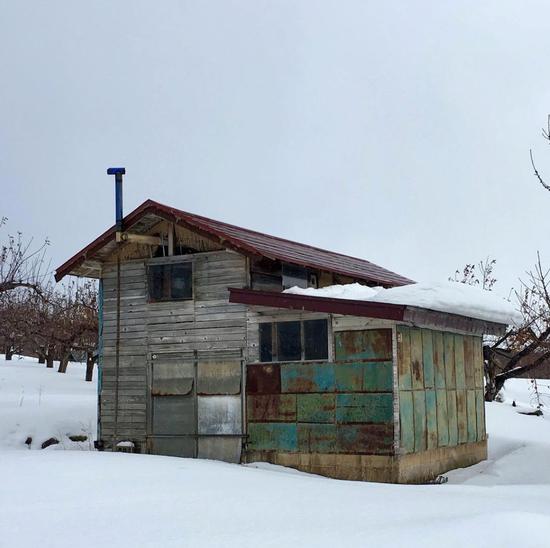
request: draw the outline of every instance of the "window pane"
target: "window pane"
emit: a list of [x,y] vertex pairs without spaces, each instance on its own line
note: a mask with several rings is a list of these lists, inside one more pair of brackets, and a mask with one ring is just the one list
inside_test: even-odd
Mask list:
[[291,265],[283,264],[282,268],[283,278],[283,290],[294,286],[305,288],[308,286],[308,282],[307,269],[300,267]]
[[282,322],[277,324],[277,335],[278,343],[277,348],[278,352],[277,361],[284,361],[301,360],[301,326],[300,322]]
[[328,339],[327,320],[310,320],[308,321],[304,321],[304,334],[305,356],[305,360],[322,359],[328,359]]
[[272,323],[263,323],[259,325],[260,345],[260,362],[270,362],[273,360],[272,351]]
[[149,298],[155,301],[162,300],[163,294],[164,265],[158,265],[154,266],[149,266]]
[[173,299],[188,299],[192,298],[192,267],[191,263],[185,263],[181,264],[175,264],[171,265],[171,293],[170,297]]

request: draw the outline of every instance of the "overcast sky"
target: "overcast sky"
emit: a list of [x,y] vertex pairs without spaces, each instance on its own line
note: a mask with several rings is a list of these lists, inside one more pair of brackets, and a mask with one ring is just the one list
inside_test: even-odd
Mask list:
[[537,249],[550,265],[550,194],[535,183],[529,160],[530,146],[550,180],[550,149],[539,134],[550,110],[550,2],[406,1],[173,1],[16,2],[0,0],[0,215],[9,217],[8,230],[51,239],[52,264],[58,266],[114,222],[114,182],[104,171],[111,165],[127,167],[124,192],[125,214],[149,198],[189,211],[287,238],[362,257],[418,280],[445,279],[459,266],[491,255],[497,259],[498,286],[503,294],[535,260]]

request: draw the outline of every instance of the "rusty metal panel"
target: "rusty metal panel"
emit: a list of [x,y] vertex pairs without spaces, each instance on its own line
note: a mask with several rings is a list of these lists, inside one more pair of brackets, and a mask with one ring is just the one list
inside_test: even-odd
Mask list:
[[447,396],[447,390],[436,390],[437,414],[438,445],[441,447],[449,445],[449,428]]
[[435,449],[438,445],[437,416],[437,407],[435,390],[425,390],[426,402],[426,416],[427,438],[427,449]]
[[150,437],[148,441],[149,449],[150,453],[160,455],[182,457],[195,458],[196,442],[195,437]]
[[434,388],[435,384],[435,380],[433,356],[433,342],[432,331],[427,329],[422,329],[422,352],[423,360],[424,382],[424,388]]
[[450,333],[444,333],[444,355],[445,369],[446,389],[455,389],[456,387],[455,356],[454,347],[454,335]]
[[298,448],[297,437],[297,425],[294,423],[249,423],[248,428],[248,446],[251,451],[255,451],[276,450],[281,451],[296,452]]
[[393,391],[393,366],[392,362],[357,362],[355,363],[338,363],[334,366],[336,382],[336,390],[342,392],[368,392]]
[[335,394],[326,393],[324,394],[301,394],[297,395],[297,418],[298,422],[313,423],[331,423],[335,421]]
[[241,437],[231,437],[213,436],[211,437],[200,437],[198,440],[198,452],[197,457],[202,459],[219,460],[232,463],[239,463],[241,454],[242,442]]
[[466,443],[468,438],[467,431],[467,424],[468,416],[467,418],[466,397],[466,390],[457,390],[456,393],[457,415],[458,433],[458,444]]
[[457,390],[466,389],[466,381],[464,365],[464,339],[462,335],[454,335],[455,341],[455,359],[456,381],[456,386]]
[[411,369],[411,356],[410,335],[409,328],[404,326],[397,326],[397,354],[398,364],[399,386],[400,390],[409,390],[412,388]]
[[336,421],[339,423],[389,423],[393,422],[393,394],[336,394]]
[[335,342],[336,360],[342,360],[364,359],[369,360],[392,360],[392,329],[374,329],[372,330],[346,331],[339,332],[335,334]]
[[393,424],[370,424],[366,425],[356,424],[341,424],[337,426],[337,448],[339,453],[366,454],[391,454],[393,451]]
[[301,423],[297,425],[298,446],[299,452],[320,453],[333,453],[336,449],[336,424],[311,424]]
[[281,364],[281,389],[283,393],[331,392],[335,390],[335,379],[334,364],[328,363],[305,363],[296,362],[292,363]]
[[467,438],[468,442],[475,442],[477,438],[477,426],[476,399],[475,390],[469,389],[467,392]]
[[417,328],[410,328],[411,359],[412,387],[416,390],[424,390],[423,358],[422,335],[421,330]]
[[262,422],[274,422],[278,421],[285,422],[289,422],[296,421],[297,416],[296,409],[296,400],[297,396],[294,394],[272,394],[268,395],[251,395],[247,397],[247,415],[249,421]]
[[247,394],[277,394],[281,392],[281,387],[280,364],[247,364],[247,379],[246,390]]
[[235,395],[240,393],[241,387],[241,365],[240,361],[199,361],[198,366],[197,390],[199,394],[216,395]]
[[471,389],[475,388],[475,373],[474,354],[474,350],[473,337],[469,336],[464,336],[464,359],[465,381],[466,388]]
[[457,409],[456,390],[447,390],[447,406],[448,414],[449,436],[449,445],[454,446],[458,444],[458,424]]
[[474,353],[474,383],[476,389],[480,389],[484,388],[484,372],[483,349],[483,342],[481,337],[473,337]]
[[195,411],[194,396],[189,395],[187,396],[161,396],[152,398],[152,431],[153,435],[171,435],[196,434],[196,416]]
[[400,444],[403,451],[407,453],[411,453],[414,452],[415,435],[414,434],[414,419],[413,396],[411,391],[400,391],[399,395],[400,399],[399,405],[400,415],[400,433],[401,439]]
[[480,390],[476,390],[476,412],[477,434],[477,441],[480,441],[486,438],[485,425],[485,407],[484,394],[483,390],[479,389]]
[[192,392],[194,380],[194,367],[193,363],[169,362],[171,361],[161,362],[153,361],[152,370],[152,389],[151,391],[154,396],[168,396],[185,395]]
[[242,409],[240,396],[199,396],[197,404],[198,406],[198,433],[210,435],[242,434]]
[[444,342],[443,333],[436,330],[433,334],[433,358],[435,374],[435,385],[436,389],[445,389],[446,387],[445,365],[444,360]]
[[335,374],[336,390],[340,392],[362,392],[364,389],[364,375],[365,377],[364,369],[365,363],[337,363],[334,368]]
[[427,446],[426,415],[426,404],[425,393],[423,390],[413,391],[414,422],[415,444],[415,452],[425,451]]

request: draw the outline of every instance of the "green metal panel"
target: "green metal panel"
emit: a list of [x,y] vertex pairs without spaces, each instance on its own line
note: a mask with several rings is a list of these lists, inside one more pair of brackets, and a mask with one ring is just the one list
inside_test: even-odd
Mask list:
[[301,423],[297,425],[298,439],[298,448],[300,452],[321,453],[331,453],[335,452],[336,446],[336,424],[305,424]]
[[302,393],[313,392],[331,392],[335,390],[335,378],[334,365],[330,363],[297,363],[291,363],[281,364],[281,384],[282,392]]
[[476,389],[480,389],[484,387],[484,372],[483,349],[483,342],[481,337],[473,337],[474,353],[474,381]]
[[366,362],[344,363],[335,364],[334,368],[336,381],[336,390],[340,392],[380,392],[393,390],[393,365],[391,361],[389,362]]
[[435,382],[434,374],[433,351],[433,339],[431,330],[423,329],[422,332],[422,343],[424,380],[424,388],[434,388]]
[[410,334],[409,328],[405,326],[398,326],[397,329],[397,354],[398,364],[399,386],[400,390],[409,390],[412,388],[411,369],[411,357]]
[[438,331],[433,331],[433,357],[435,373],[435,385],[436,389],[445,389],[446,387],[445,367],[444,358],[444,344],[443,333]]
[[298,422],[315,423],[333,423],[335,420],[335,394],[299,394],[297,397],[297,418]]
[[471,389],[475,388],[475,379],[474,352],[473,337],[469,336],[464,336],[464,360],[465,380],[466,388]]
[[336,394],[336,420],[340,423],[389,423],[393,421],[393,397],[391,393],[389,394]]
[[399,395],[400,397],[399,403],[400,407],[400,444],[402,449],[407,453],[414,452],[415,439],[414,420],[413,395],[411,391],[400,391]]
[[449,426],[449,445],[454,446],[458,444],[458,422],[457,411],[456,390],[448,390],[447,393],[448,424]]
[[335,370],[336,390],[342,392],[362,392],[364,383],[364,371],[365,363],[339,363],[341,364],[335,364],[334,372]]
[[464,364],[464,341],[462,335],[454,335],[455,341],[455,359],[456,381],[456,386],[457,390],[466,388],[466,384]]
[[436,390],[437,412],[438,445],[441,447],[449,445],[449,423],[448,418],[447,395],[447,390]]
[[372,330],[349,331],[339,332],[335,334],[335,345],[336,359],[341,360],[366,359],[371,360],[392,360],[392,329],[374,329]]
[[426,424],[426,406],[425,391],[413,391],[414,420],[415,442],[415,452],[423,451],[426,450],[427,445]]
[[412,386],[416,390],[424,389],[423,360],[422,333],[420,329],[414,328],[410,328],[411,361]]
[[467,438],[468,442],[475,442],[477,438],[477,428],[476,405],[476,401],[475,390],[471,389],[472,390],[467,390]]
[[480,441],[486,438],[485,427],[485,407],[484,394],[483,390],[476,390],[476,412],[477,434],[477,441]]
[[278,421],[287,422],[296,420],[296,395],[292,394],[274,394],[272,395],[251,395],[247,397],[247,415],[249,421],[266,422]]
[[456,393],[457,415],[458,433],[458,442],[459,444],[467,442],[468,437],[467,434],[467,419],[466,396],[466,390],[457,390]]
[[435,449],[438,445],[437,416],[437,412],[436,395],[435,390],[425,390],[426,400],[426,415],[427,437],[427,449]]
[[444,333],[444,357],[445,367],[446,389],[456,389],[455,359],[454,346],[454,335],[449,333]]
[[337,450],[339,453],[364,454],[391,454],[393,451],[393,424],[339,424],[337,427]]
[[248,432],[249,436],[248,440],[249,448],[253,450],[261,451],[266,450],[273,450],[294,452],[298,449],[297,436],[297,425],[294,423],[248,423]]

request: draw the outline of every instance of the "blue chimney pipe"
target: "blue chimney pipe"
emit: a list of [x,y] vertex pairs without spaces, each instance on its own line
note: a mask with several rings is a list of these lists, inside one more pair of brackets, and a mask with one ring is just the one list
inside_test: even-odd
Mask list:
[[116,225],[118,231],[122,230],[123,210],[123,203],[122,182],[123,176],[126,172],[124,167],[112,167],[107,169],[107,175],[115,175],[115,213]]

